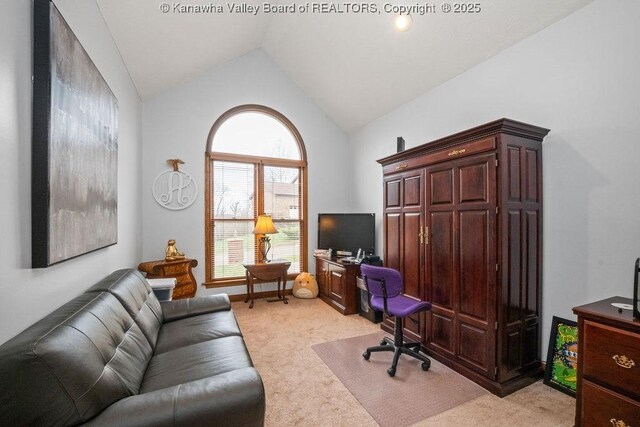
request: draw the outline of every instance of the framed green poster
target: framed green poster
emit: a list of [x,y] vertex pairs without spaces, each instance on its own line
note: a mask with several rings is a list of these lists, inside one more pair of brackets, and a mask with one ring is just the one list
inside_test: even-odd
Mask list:
[[577,322],[564,319],[554,316],[549,341],[548,351],[545,370],[544,383],[571,396],[576,397],[577,373],[578,343],[578,333]]

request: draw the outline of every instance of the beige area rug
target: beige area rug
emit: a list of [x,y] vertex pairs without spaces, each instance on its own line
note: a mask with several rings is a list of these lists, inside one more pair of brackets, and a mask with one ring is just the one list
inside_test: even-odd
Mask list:
[[393,352],[372,353],[369,361],[364,360],[362,353],[367,347],[378,345],[384,334],[379,332],[362,336],[313,345],[313,349],[338,378],[377,422],[382,427],[397,427],[410,425],[470,401],[487,394],[486,390],[433,359],[429,371],[422,371],[420,361],[405,355],[400,357],[395,377],[388,377],[387,370],[391,364]]
[[[343,316],[319,299],[305,300],[290,298],[289,304],[268,303],[263,299],[257,300],[253,310],[242,302],[234,302],[233,305],[252,359],[264,382],[267,400],[265,427],[315,427],[319,426],[344,427],[375,427],[379,425],[311,347],[318,344],[380,332],[380,327],[357,315]],[[575,399],[539,382],[502,399],[488,394],[418,422],[412,427],[538,427],[542,426],[569,427],[574,425]],[[409,373],[426,374],[417,366],[407,371],[404,367],[410,360],[401,359],[395,380]],[[386,375],[387,363],[380,362],[380,373]],[[373,354],[368,366],[383,359]],[[386,395],[386,387],[377,385],[375,390]],[[434,395],[430,391],[423,396],[425,401]],[[375,338],[373,343],[367,343],[365,347],[377,344]],[[359,353],[354,360],[361,360]]]

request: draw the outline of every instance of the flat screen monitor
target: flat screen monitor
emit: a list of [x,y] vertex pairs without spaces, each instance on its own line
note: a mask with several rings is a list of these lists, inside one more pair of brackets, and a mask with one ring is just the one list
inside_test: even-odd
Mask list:
[[375,213],[322,213],[318,215],[318,248],[323,249],[327,249],[331,248],[335,254],[335,250],[349,251],[355,256],[359,248],[369,254],[375,253]]

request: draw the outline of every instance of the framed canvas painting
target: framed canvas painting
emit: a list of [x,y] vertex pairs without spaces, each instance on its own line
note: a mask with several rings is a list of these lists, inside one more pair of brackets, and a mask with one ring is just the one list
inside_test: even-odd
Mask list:
[[33,104],[32,153],[32,268],[46,267],[116,243],[117,239],[117,173],[118,151],[118,103],[112,92],[93,62],[60,13],[50,0],[34,0]]
[[578,338],[578,330],[576,322],[554,316],[553,318],[549,341],[548,351],[545,369],[544,383],[554,388],[574,397],[576,396],[577,376]]
[[639,287],[640,287],[639,283],[640,279],[639,280],[640,274],[640,258],[638,258],[635,263],[634,268],[634,280],[633,303],[633,317],[640,320],[640,291]]

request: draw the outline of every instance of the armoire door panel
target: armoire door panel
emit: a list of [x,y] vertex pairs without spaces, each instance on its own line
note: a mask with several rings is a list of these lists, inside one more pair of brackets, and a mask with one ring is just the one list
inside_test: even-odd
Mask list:
[[521,294],[522,286],[521,279],[522,275],[521,262],[521,255],[522,219],[520,210],[510,210],[507,212],[508,218],[508,281],[507,292],[506,319],[508,324],[515,322],[521,321]]
[[459,203],[480,202],[488,202],[488,165],[486,161],[482,161],[481,163],[463,166],[458,169],[459,177],[458,183],[459,195],[458,199]]
[[538,166],[537,168],[538,160],[538,152],[534,150],[525,149],[526,180],[526,196],[525,201],[530,202],[538,202]]
[[400,191],[401,179],[394,179],[385,182],[385,208],[395,208],[400,207]]
[[509,371],[513,371],[519,369],[522,364],[522,335],[520,330],[515,330],[506,334],[506,353],[507,368]]
[[404,224],[402,236],[403,248],[403,261],[402,270],[404,282],[404,293],[415,298],[421,298],[421,287],[420,285],[421,277],[420,273],[421,269],[421,259],[420,254],[421,246],[419,236],[421,229],[421,212],[404,213],[403,218]]
[[385,234],[385,265],[391,268],[400,269],[400,248],[402,236],[401,231],[401,214],[397,213],[385,213],[385,220],[384,228]]
[[488,317],[487,307],[488,287],[487,279],[488,256],[488,231],[489,213],[485,210],[480,211],[459,211],[459,252],[458,256],[459,262],[459,290],[458,294],[459,300],[459,313],[469,315],[486,321]]
[[[424,224],[422,207],[424,200],[424,171],[419,169],[400,173],[385,179],[385,236],[386,240],[385,249],[385,266],[399,270],[404,280],[404,294],[417,299],[421,299],[423,295],[423,250],[420,237]],[[404,323],[404,332],[406,339],[413,341],[421,341],[424,320],[424,316],[418,314],[407,317]],[[384,323],[390,327],[394,325],[396,319],[385,316]]]
[[442,312],[434,308],[430,313],[430,326],[427,337],[427,341],[429,345],[447,353],[454,354],[454,323],[450,313]]
[[420,341],[420,335],[421,319],[420,312],[412,315],[405,318],[404,323],[404,334],[409,336],[411,340]]
[[447,308],[452,308],[453,299],[454,271],[455,267],[454,250],[454,216],[453,212],[446,212],[432,212],[430,218],[429,224],[430,230],[429,229],[430,248],[429,252],[430,260],[427,273],[430,277],[430,293],[429,297],[431,302]]
[[421,202],[421,194],[422,188],[421,184],[422,180],[420,175],[405,178],[403,185],[403,196],[402,205],[403,207],[420,206]]
[[526,260],[526,268],[525,265],[527,287],[526,292],[527,300],[525,306],[526,312],[525,317],[538,316],[538,301],[537,290],[539,286],[539,278],[538,274],[539,270],[538,261],[540,249],[538,245],[539,227],[539,216],[537,211],[524,211],[526,222],[526,251],[524,255]]
[[507,163],[508,177],[508,201],[521,201],[521,188],[520,157],[520,148],[518,147],[509,146],[507,149],[507,157],[508,165]]
[[429,205],[453,204],[453,169],[448,169],[435,172],[429,174],[430,194]]
[[523,345],[523,367],[537,362],[539,356],[538,352],[539,332],[539,324],[536,320],[536,322],[529,325],[525,328],[524,340]]
[[458,331],[459,330],[458,344],[459,346],[458,357],[483,373],[487,372],[490,364],[488,360],[488,352],[489,343],[487,331],[459,321]]

